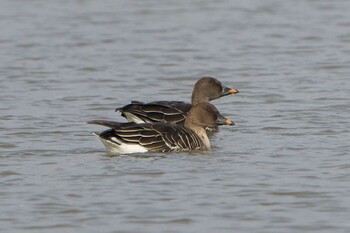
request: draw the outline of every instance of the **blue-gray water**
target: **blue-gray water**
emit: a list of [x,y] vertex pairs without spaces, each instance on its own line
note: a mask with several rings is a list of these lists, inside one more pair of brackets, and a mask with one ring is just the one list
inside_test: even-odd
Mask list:
[[[230,1],[159,1],[103,1],[81,0],[70,1],[2,0],[0,4],[0,131],[0,231],[9,233],[18,232],[172,232],[284,232],[350,232],[350,144],[349,124],[350,108],[350,0],[322,1],[303,0],[293,1],[266,0]],[[212,141],[213,150],[202,154],[146,154],[151,157],[128,156],[110,157],[106,155],[104,147],[91,133],[105,128],[86,124],[86,120],[99,119],[125,120],[113,111],[115,107],[125,105],[131,100],[189,100],[195,79],[205,75],[212,75],[241,92],[237,95],[212,101],[222,113],[237,122],[235,127],[223,127]]]

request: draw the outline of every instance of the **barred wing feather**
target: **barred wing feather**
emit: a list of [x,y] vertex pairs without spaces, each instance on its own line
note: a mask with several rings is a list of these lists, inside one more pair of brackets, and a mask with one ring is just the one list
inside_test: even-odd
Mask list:
[[131,114],[145,122],[168,122],[183,125],[186,118],[188,112],[192,105],[183,102],[177,101],[158,101],[146,103],[134,101],[132,103],[121,108],[115,109],[122,113],[122,116],[127,117],[128,114]]
[[199,150],[203,149],[203,145],[199,137],[192,131],[186,128],[174,124],[158,123],[153,124],[149,123],[140,124],[130,123],[122,123],[99,120],[95,120],[88,123],[103,125],[112,128],[101,133],[99,136],[113,143],[120,145],[122,144],[127,145],[138,145],[143,147],[149,151],[158,152],[184,151]]

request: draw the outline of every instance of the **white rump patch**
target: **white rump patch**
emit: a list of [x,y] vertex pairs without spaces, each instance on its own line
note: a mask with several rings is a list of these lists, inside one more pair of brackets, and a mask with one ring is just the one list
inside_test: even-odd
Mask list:
[[115,143],[111,142],[110,140],[106,140],[96,135],[102,142],[106,148],[108,152],[115,154],[124,154],[139,153],[143,153],[149,151],[144,147],[143,146],[136,144],[127,144],[120,141],[115,137],[112,137],[111,140],[117,142]]

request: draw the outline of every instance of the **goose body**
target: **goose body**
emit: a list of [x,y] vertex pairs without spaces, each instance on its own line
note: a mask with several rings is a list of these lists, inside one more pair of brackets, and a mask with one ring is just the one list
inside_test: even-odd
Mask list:
[[210,150],[210,143],[207,135],[205,131],[206,127],[216,127],[219,125],[233,125],[234,123],[230,120],[222,116],[214,106],[209,103],[203,103],[195,105],[190,110],[183,126],[172,123],[161,122],[149,123],[144,123],[138,124],[133,122],[123,123],[101,120],[96,120],[90,121],[87,123],[101,125],[111,128],[100,133],[94,134],[99,137],[109,152],[117,154],[142,153],[147,151],[154,152],[173,152]]
[[170,123],[145,123],[139,124],[133,123],[121,123],[105,121],[92,121],[88,123],[103,125],[112,128],[99,134],[96,134],[101,140],[109,152],[122,154],[137,153],[143,153],[148,151],[155,152],[175,152],[182,151],[203,150],[207,150],[210,148],[210,144],[203,142],[192,130]]

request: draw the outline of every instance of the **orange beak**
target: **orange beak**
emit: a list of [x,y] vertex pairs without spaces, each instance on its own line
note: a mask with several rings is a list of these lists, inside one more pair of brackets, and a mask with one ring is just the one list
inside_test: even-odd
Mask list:
[[239,91],[235,89],[232,89],[228,91],[230,94],[235,94],[239,93]]
[[230,119],[226,119],[226,125],[234,125],[234,121],[233,123]]

